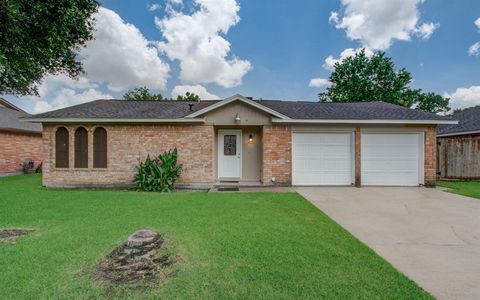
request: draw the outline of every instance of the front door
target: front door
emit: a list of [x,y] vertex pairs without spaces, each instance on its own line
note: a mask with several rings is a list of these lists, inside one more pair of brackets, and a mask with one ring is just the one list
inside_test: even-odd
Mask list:
[[242,134],[241,130],[218,130],[218,178],[230,178],[241,179],[241,156]]

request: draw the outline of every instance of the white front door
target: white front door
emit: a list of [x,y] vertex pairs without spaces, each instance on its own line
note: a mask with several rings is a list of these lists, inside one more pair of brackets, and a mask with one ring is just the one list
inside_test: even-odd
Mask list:
[[241,130],[218,130],[218,178],[230,178],[241,179],[241,156],[242,134]]

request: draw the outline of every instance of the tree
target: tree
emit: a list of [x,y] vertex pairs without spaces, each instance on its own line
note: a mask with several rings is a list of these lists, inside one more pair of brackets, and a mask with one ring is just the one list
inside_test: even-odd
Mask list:
[[443,112],[447,112],[449,109],[448,105],[449,99],[433,93],[425,93],[419,89],[413,89],[409,87],[412,82],[412,75],[405,69],[396,70],[395,66],[391,58],[385,56],[385,52],[378,52],[369,58],[363,49],[355,55],[335,64],[334,70],[329,78],[331,85],[325,92],[317,94],[321,102],[347,102],[370,101],[382,101],[407,107],[412,107],[434,113]]
[[143,87],[138,87],[128,91],[123,95],[123,99],[128,100],[137,100],[141,101],[146,100],[156,100],[158,101],[165,100],[161,94],[156,94],[152,92],[145,86]]
[[73,78],[77,78],[83,71],[81,63],[76,60],[76,55],[83,45],[93,37],[93,29],[94,21],[92,15],[98,10],[98,3],[94,0],[44,0],[40,1],[24,0],[1,0],[0,5],[0,94],[33,95],[38,95],[37,86],[45,75],[52,74],[64,73]]
[[186,92],[186,94],[184,95],[178,95],[177,97],[177,101],[198,101],[200,100],[200,96],[194,93]]

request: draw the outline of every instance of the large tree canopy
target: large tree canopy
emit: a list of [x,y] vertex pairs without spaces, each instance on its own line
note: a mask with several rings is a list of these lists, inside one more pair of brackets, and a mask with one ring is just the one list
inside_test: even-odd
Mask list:
[[138,87],[128,91],[123,95],[123,99],[128,100],[140,100],[138,101],[147,100],[158,100],[156,101],[165,100],[169,100],[165,98],[160,93],[156,94],[152,92],[145,86],[143,87]]
[[370,101],[382,101],[407,107],[411,107],[434,113],[445,112],[449,110],[448,104],[450,100],[434,93],[424,93],[421,89],[411,89],[412,78],[411,74],[405,69],[396,70],[395,66],[391,58],[385,56],[385,52],[378,52],[369,58],[363,49],[355,55],[335,64],[334,70],[328,80],[332,83],[325,92],[319,94],[319,98],[321,102],[347,102]]
[[86,42],[92,38],[93,22],[92,14],[98,10],[98,3],[94,0],[43,0],[39,1],[27,0],[1,0],[0,5],[0,94],[37,95],[37,85],[45,75],[50,74],[64,73],[71,77],[75,78],[83,72],[81,63],[76,60],[77,53]]

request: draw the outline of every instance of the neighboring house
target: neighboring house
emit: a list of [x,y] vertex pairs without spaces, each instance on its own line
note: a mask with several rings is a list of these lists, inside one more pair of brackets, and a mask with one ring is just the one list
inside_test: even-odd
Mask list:
[[445,117],[381,102],[345,103],[298,102],[265,100],[254,100],[238,95],[223,100],[198,102],[99,100],[67,108],[32,116],[29,121],[43,123],[45,153],[43,183],[49,187],[127,186],[131,184],[136,166],[148,156],[177,147],[183,170],[179,185],[186,187],[208,187],[223,182],[260,185],[388,185],[405,186],[434,185],[436,178],[436,125],[457,123]]
[[451,179],[463,179],[480,180],[480,106],[476,106],[453,114],[453,118],[460,121],[458,125],[443,125],[439,126],[437,131],[438,147],[438,174],[440,178]]
[[43,147],[42,142],[42,126],[39,124],[34,124],[23,121],[20,119],[30,116],[29,114],[4,99],[0,98],[0,175],[16,174],[22,172],[22,163],[28,159],[33,160],[36,167],[40,164],[42,160]]

